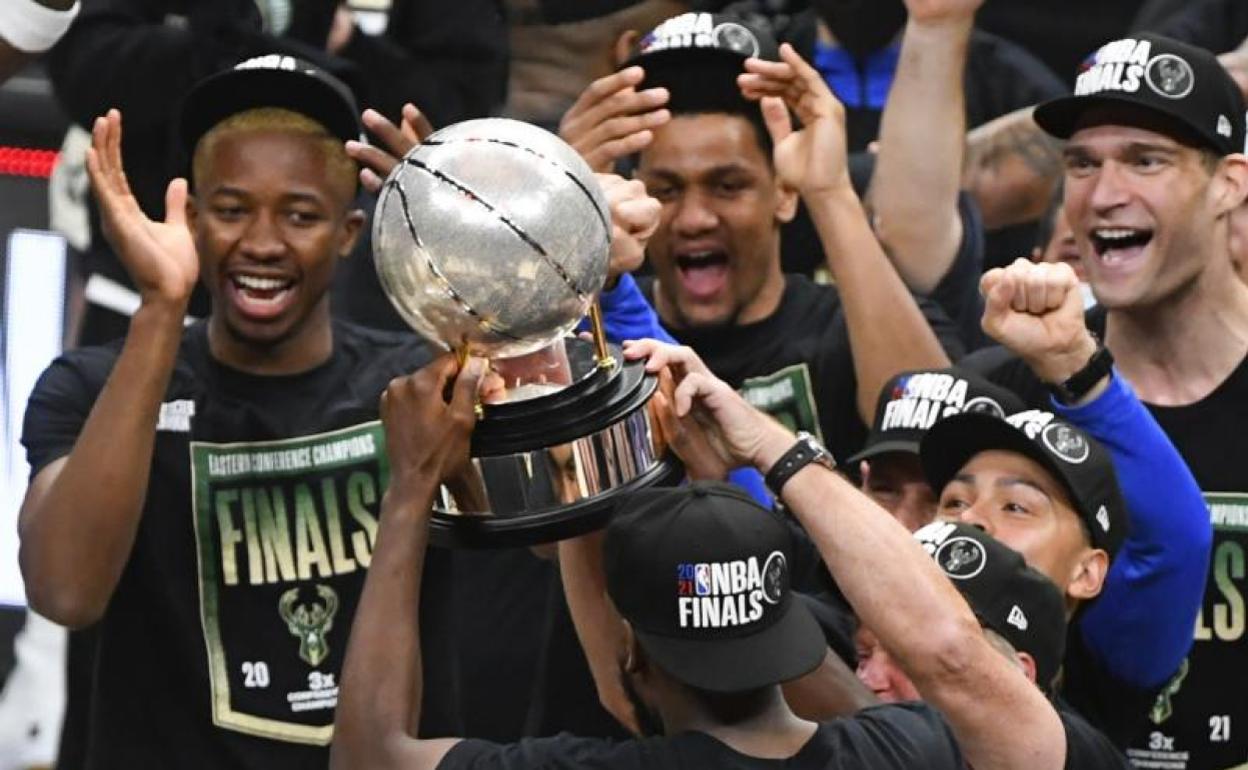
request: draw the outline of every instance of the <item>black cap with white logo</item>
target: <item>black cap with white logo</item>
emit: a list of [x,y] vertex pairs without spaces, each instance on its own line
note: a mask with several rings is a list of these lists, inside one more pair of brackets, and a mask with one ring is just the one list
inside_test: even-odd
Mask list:
[[1020,554],[971,524],[937,521],[920,529],[913,534],[963,596],[981,624],[1001,635],[1018,651],[1028,653],[1035,660],[1037,684],[1046,691],[1050,689],[1064,657],[1066,629],[1064,600],[1060,589],[1044,575],[1026,564]]
[[779,60],[779,50],[774,36],[764,20],[733,15],[690,12],[667,19],[639,39],[623,67],[641,65],[647,74],[639,88],[667,87],[670,97],[668,106],[674,114],[708,111],[758,112],[757,103],[746,100],[741,94],[735,78],[744,71],[743,62],[750,57]]
[[1241,93],[1234,81],[1210,51],[1155,34],[1141,33],[1105,44],[1083,62],[1077,77],[1074,95],[1045,102],[1036,108],[1033,118],[1040,127],[1055,137],[1067,139],[1077,130],[1088,109],[1101,105],[1124,104],[1145,108],[1170,124],[1193,143],[1208,147],[1221,155],[1243,152],[1245,145],[1245,104]]
[[193,155],[195,147],[204,134],[224,119],[247,110],[265,107],[283,108],[308,117],[322,125],[333,136],[344,141],[362,138],[360,112],[350,89],[342,81],[315,65],[301,59],[281,54],[271,54],[246,60],[228,70],[211,75],[194,85],[183,101],[179,126],[179,135],[188,157]]
[[874,420],[863,449],[847,461],[853,464],[891,452],[918,454],[923,435],[939,420],[964,412],[980,413],[1002,418],[1023,408],[1023,402],[1011,392],[992,383],[972,372],[953,367],[943,369],[907,371],[896,375],[885,384],[878,399]]
[[814,669],[824,658],[828,644],[806,605],[794,600],[790,587],[791,534],[779,514],[761,507],[737,487],[717,482],[695,482],[681,488],[644,490],[630,495],[607,529],[604,547],[608,593],[623,617],[628,620],[647,655],[669,674],[688,685],[714,692],[739,692],[795,679]]
[[1049,471],[1066,491],[1088,531],[1092,545],[1105,550],[1113,558],[1127,535],[1128,517],[1112,461],[1106,449],[1078,427],[1043,410],[1027,410],[1002,419],[981,414],[963,413],[937,423],[921,441],[920,458],[928,482],[939,492],[950,482],[968,461],[981,452],[995,450],[1015,452],[1033,460]]

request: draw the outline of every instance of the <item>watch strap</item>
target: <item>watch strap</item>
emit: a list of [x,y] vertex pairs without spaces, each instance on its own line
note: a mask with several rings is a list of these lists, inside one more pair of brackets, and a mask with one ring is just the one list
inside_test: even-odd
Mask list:
[[1084,367],[1063,382],[1049,385],[1049,389],[1058,400],[1066,404],[1076,403],[1090,391],[1106,376],[1111,374],[1114,361],[1111,352],[1098,340],[1097,349]]
[[793,446],[782,455],[767,472],[764,479],[766,485],[771,492],[778,497],[784,485],[794,475],[812,462],[821,461],[827,468],[835,466],[829,453],[810,434],[803,432],[798,434],[797,439]]

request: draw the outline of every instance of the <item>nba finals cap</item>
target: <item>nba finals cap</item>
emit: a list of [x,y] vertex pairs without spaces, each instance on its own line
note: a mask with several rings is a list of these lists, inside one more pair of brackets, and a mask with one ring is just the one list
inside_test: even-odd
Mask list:
[[1019,397],[972,372],[953,367],[943,369],[902,372],[889,380],[881,391],[871,429],[862,450],[847,460],[852,464],[888,453],[898,452],[918,455],[921,438],[937,421],[963,412],[982,413],[1002,419],[1009,414],[1025,408]]
[[639,39],[622,68],[641,65],[647,74],[638,88],[666,87],[670,95],[668,106],[674,114],[705,111],[758,112],[757,104],[748,101],[741,94],[735,78],[744,71],[744,61],[751,57],[772,60],[779,60],[778,44],[764,19],[732,15],[690,12],[667,19]]
[[1245,104],[1238,87],[1213,54],[1206,50],[1151,33],[1141,33],[1103,45],[1080,66],[1073,95],[1045,102],[1036,108],[1033,118],[1041,128],[1055,137],[1067,139],[1080,127],[1087,111],[1093,107],[1122,104],[1144,108],[1158,116],[1191,144],[1207,147],[1222,155],[1242,152],[1245,146]]
[[207,77],[193,86],[183,101],[179,129],[182,145],[189,158],[201,137],[218,123],[234,114],[261,107],[283,108],[308,117],[323,125],[332,135],[344,141],[361,138],[362,127],[357,106],[351,91],[344,83],[320,68],[304,60],[282,54],[270,54],[245,60],[230,69]]
[[788,528],[778,514],[762,507],[740,489],[720,482],[695,482],[683,487],[638,491],[625,501],[607,529],[604,546],[607,591],[623,617],[629,621],[645,653],[670,675],[692,687],[715,692],[739,692],[796,679],[817,667],[828,651],[824,635],[806,606],[795,598],[790,588],[791,536]]
[[1018,651],[1028,653],[1035,660],[1037,685],[1049,692],[1064,657],[1066,628],[1064,600],[1060,589],[1044,575],[1026,564],[1021,554],[1000,542],[977,527],[966,523],[932,522],[913,534],[962,595],[981,624],[1002,636]]
[[1102,445],[1075,426],[1043,410],[1029,410],[1001,419],[983,414],[963,413],[939,422],[922,438],[920,460],[929,483],[939,493],[973,457],[984,451],[1001,450],[1018,453],[1033,460],[1050,472],[1069,495],[1071,503],[1085,525],[1094,547],[1103,549],[1113,558],[1127,534],[1127,513],[1111,458]]

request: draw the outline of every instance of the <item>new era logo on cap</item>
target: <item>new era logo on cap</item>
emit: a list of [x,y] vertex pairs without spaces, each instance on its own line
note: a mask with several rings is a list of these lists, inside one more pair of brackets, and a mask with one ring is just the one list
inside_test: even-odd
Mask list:
[[1021,631],[1026,631],[1028,627],[1028,622],[1026,616],[1022,610],[1018,605],[1014,605],[1010,611],[1007,619],[1007,623],[1017,628]]
[[1110,521],[1108,512],[1105,506],[1101,505],[1096,513],[1095,518],[1097,522],[1104,532],[1108,532],[1110,529]]

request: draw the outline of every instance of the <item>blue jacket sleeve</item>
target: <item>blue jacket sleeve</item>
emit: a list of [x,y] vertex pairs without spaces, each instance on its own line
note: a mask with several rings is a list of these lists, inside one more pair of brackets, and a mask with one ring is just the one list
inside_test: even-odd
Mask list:
[[[608,341],[619,344],[628,339],[650,338],[672,344],[678,344],[674,338],[663,328],[657,314],[645,298],[631,275],[623,274],[613,289],[603,291],[600,296],[605,328]],[[752,468],[739,468],[729,474],[728,480],[748,492],[753,498],[766,507],[772,506],[772,499],[763,482],[762,475]]]
[[1212,535],[1209,513],[1196,480],[1177,450],[1125,381],[1115,372],[1105,393],[1086,405],[1071,408],[1053,401],[1056,412],[1100,441],[1110,452],[1128,510],[1130,531],[1109,572],[1101,595],[1089,605],[1079,621],[1082,639],[1093,656],[1115,679],[1143,690],[1161,685],[1179,668],[1191,645],[1206,582]]
[[619,345],[623,340],[650,338],[672,344],[677,344],[673,337],[663,328],[656,312],[642,294],[633,277],[627,273],[620,276],[614,289],[602,291],[599,299],[602,310],[608,341]]

